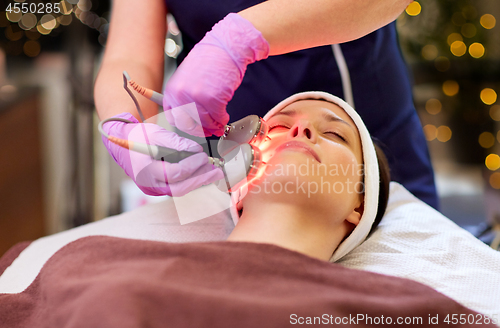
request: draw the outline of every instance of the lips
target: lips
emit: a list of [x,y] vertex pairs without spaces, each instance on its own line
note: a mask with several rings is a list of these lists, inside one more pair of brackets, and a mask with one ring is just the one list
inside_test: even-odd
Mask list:
[[280,145],[277,149],[276,147],[276,152],[287,149],[292,149],[290,148],[296,149],[300,151],[308,152],[311,155],[320,163],[321,163],[319,157],[315,151],[306,144],[302,142],[296,141],[290,141]]

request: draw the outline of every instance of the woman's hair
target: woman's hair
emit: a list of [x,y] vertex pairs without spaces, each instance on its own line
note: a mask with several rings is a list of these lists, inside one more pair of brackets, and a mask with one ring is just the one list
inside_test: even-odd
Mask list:
[[388,162],[386,157],[383,151],[379,145],[377,140],[374,140],[374,145],[378,163],[379,169],[379,188],[378,207],[375,219],[369,233],[370,236],[381,221],[387,207],[389,195],[389,187],[391,179],[390,176],[390,170]]

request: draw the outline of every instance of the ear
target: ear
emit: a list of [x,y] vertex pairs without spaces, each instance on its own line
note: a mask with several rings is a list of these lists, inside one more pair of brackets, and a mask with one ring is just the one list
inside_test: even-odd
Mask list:
[[364,210],[364,201],[362,201],[359,206],[352,211],[348,216],[346,219],[346,221],[347,221],[355,226],[357,226],[359,223],[363,214]]

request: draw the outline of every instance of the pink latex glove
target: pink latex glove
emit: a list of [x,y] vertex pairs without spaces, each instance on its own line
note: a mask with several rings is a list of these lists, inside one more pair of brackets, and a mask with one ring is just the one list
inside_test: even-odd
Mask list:
[[224,178],[222,170],[208,163],[208,156],[203,152],[203,148],[194,141],[180,137],[176,133],[166,130],[155,124],[147,123],[139,123],[131,113],[123,113],[116,116],[129,120],[135,123],[127,123],[116,121],[107,122],[103,126],[104,131],[110,135],[122,139],[162,146],[182,151],[201,152],[176,163],[171,163],[154,160],[149,156],[134,151],[130,151],[113,143],[103,136],[103,141],[108,151],[114,159],[145,194],[156,196],[163,195],[182,196],[189,192],[202,186]]
[[[253,62],[267,58],[269,53],[269,45],[260,32],[247,20],[235,13],[231,13],[213,27],[205,36],[189,53],[174,73],[165,87],[163,105],[167,119],[170,124],[189,134],[199,136],[222,135],[224,127],[229,122],[229,116],[226,110],[226,106],[241,83],[247,66]],[[183,106],[194,102],[196,106]]]

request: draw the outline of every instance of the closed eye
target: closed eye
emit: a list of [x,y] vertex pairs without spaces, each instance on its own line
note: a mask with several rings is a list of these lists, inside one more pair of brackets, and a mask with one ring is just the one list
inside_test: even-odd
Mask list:
[[327,134],[340,138],[342,141],[346,142],[346,139],[340,134],[336,132],[328,131],[324,133]]
[[275,129],[289,129],[289,127],[284,125],[276,124],[278,125],[271,126],[269,129],[269,131],[271,131]]

